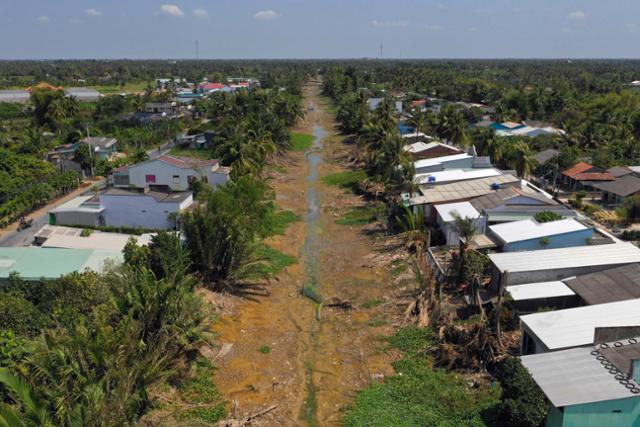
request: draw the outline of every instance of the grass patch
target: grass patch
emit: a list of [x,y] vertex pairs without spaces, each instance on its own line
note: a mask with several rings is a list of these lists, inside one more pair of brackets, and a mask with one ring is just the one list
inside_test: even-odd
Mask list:
[[289,266],[297,263],[297,258],[293,256],[285,254],[282,252],[267,245],[261,245],[258,249],[256,255],[265,261],[267,265],[261,266],[260,271],[271,276],[275,276]]
[[300,220],[300,216],[289,210],[280,210],[274,214],[271,226],[271,235],[284,235],[287,229],[291,224]]
[[175,156],[188,157],[203,160],[209,160],[211,157],[211,151],[204,149],[193,149],[177,147],[173,147],[168,153]]
[[175,415],[176,421],[198,420],[210,423],[215,423],[226,417],[226,412],[222,398],[213,380],[215,369],[209,360],[200,357],[195,363],[195,371],[192,377],[184,381],[178,388],[181,399],[190,404],[210,404],[210,406],[201,406],[181,411]]
[[358,394],[354,403],[347,410],[342,424],[347,427],[384,427],[388,426],[409,427],[436,426],[459,426],[476,427],[492,425],[492,420],[487,420],[482,417],[499,402],[499,388],[482,387],[476,390],[470,390],[464,380],[441,369],[434,369],[428,359],[418,354],[430,343],[432,335],[429,330],[413,327],[408,327],[399,330],[394,336],[386,338],[389,346],[405,352],[405,358],[394,364],[394,368],[398,374],[388,378],[382,383],[374,384]]
[[258,350],[260,353],[265,354],[269,354],[271,352],[271,348],[269,346],[265,345],[262,345]]
[[327,175],[322,178],[322,182],[328,185],[335,186],[347,189],[353,190],[357,184],[363,181],[367,176],[365,170],[353,170],[349,171],[343,172],[338,172]]
[[97,91],[103,94],[130,93],[136,93],[144,91],[150,83],[155,89],[155,82],[141,81],[135,81],[133,82],[127,82],[124,86],[118,85],[105,85],[93,86]]
[[378,207],[374,206],[367,206],[363,207],[359,207],[353,208],[345,213],[342,218],[339,219],[335,222],[340,225],[365,225],[373,222],[377,220],[378,214]]
[[378,306],[383,303],[383,300],[379,299],[373,299],[365,302],[360,306],[365,309],[370,309]]
[[292,133],[292,142],[291,149],[292,151],[303,152],[309,149],[316,138],[312,135],[305,134],[299,133]]

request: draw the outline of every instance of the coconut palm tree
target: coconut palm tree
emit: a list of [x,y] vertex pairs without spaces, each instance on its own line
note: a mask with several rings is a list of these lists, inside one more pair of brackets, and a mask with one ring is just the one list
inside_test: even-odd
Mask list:
[[511,167],[516,170],[517,174],[521,177],[526,179],[533,171],[537,167],[537,162],[534,157],[534,154],[528,144],[523,141],[519,141],[513,146],[510,157],[511,158],[510,163]]
[[410,126],[414,128],[416,133],[420,133],[424,130],[426,126],[427,116],[426,112],[422,111],[420,107],[415,107],[411,112],[407,121]]
[[472,239],[478,232],[476,224],[473,218],[467,217],[461,217],[457,212],[453,212],[452,216],[454,219],[454,228],[457,230],[459,237],[458,273],[458,281],[461,281],[463,277],[467,251]]

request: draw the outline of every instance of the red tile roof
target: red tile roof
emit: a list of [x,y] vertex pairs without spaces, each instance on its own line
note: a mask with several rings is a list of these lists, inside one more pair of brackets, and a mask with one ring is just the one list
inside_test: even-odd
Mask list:
[[167,155],[159,157],[159,160],[177,167],[181,168],[190,169],[199,168],[218,165],[219,161],[214,159],[208,160],[202,160],[185,157],[182,157]]
[[594,168],[595,167],[585,162],[579,162],[572,167],[562,172],[562,174],[573,178],[576,175],[584,173]]
[[204,83],[200,85],[200,88],[204,90],[209,90],[222,89],[226,86],[224,84],[220,83]]
[[580,173],[576,175],[572,176],[573,179],[579,181],[612,181],[616,179],[612,173],[606,172],[603,173],[599,172],[588,172],[584,173]]

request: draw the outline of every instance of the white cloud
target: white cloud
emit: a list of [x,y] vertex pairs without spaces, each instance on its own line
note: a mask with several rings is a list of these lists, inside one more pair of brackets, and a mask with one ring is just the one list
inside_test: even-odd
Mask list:
[[587,18],[587,14],[584,12],[580,11],[576,11],[568,14],[567,17],[570,20],[577,21],[581,21],[586,19]]
[[408,27],[410,23],[408,20],[403,20],[383,21],[373,20],[372,22],[371,20],[371,25],[378,28],[393,28]]
[[37,21],[42,23],[46,23],[50,22],[50,18],[47,16],[38,16],[40,17],[36,18]]
[[102,13],[102,12],[93,8],[89,8],[91,9],[86,9],[84,12],[86,15],[94,17],[100,16]]
[[208,13],[206,9],[202,8],[197,8],[192,11],[193,16],[200,18],[206,18],[208,17]]
[[184,16],[184,12],[176,5],[169,4],[165,4],[160,7],[161,14],[162,13],[166,15],[177,17],[182,17]]
[[264,11],[259,11],[253,15],[253,19],[255,20],[264,21],[272,20],[277,18],[281,15],[273,10],[262,10]]

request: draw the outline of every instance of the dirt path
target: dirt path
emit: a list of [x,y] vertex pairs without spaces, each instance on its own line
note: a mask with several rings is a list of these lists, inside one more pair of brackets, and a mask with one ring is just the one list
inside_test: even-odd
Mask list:
[[[334,122],[319,95],[319,86],[305,87],[305,107],[313,106],[297,130],[317,136],[311,150],[304,154],[291,152],[283,161],[287,172],[276,177],[273,182],[279,207],[297,212],[303,220],[293,224],[283,236],[277,236],[269,242],[272,246],[299,259],[298,264],[291,266],[272,285],[272,296],[255,301],[240,301],[235,314],[223,318],[216,325],[219,341],[231,349],[216,361],[218,369],[215,380],[227,399],[237,402],[239,413],[252,412],[273,404],[279,407],[262,420],[264,425],[301,426],[338,426],[344,407],[349,404],[356,391],[371,382],[372,378],[391,373],[390,358],[382,350],[378,337],[389,332],[390,322],[383,299],[393,285],[389,272],[372,261],[373,242],[360,227],[337,225],[335,220],[351,206],[363,205],[362,200],[343,190],[325,185],[321,181],[322,175],[345,170],[340,161],[346,150],[333,128]],[[302,295],[301,289],[312,287],[324,302],[335,296],[351,300],[357,308],[349,313],[327,307],[319,310],[315,301]]]

